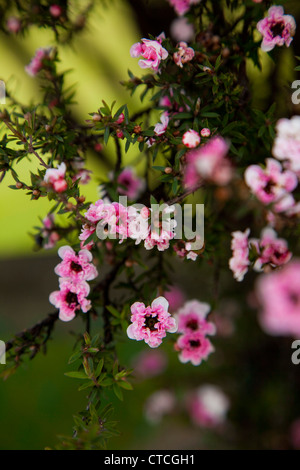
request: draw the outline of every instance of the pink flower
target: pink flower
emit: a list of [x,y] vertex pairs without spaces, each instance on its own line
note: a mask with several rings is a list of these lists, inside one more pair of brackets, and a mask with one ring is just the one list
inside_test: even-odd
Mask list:
[[62,12],[62,8],[58,5],[54,4],[55,5],[51,5],[49,9],[51,16],[55,17],[53,18],[59,18],[57,17],[61,16]]
[[54,216],[53,214],[49,214],[43,219],[42,224],[43,222],[43,228],[41,233],[42,237],[46,239],[46,243],[42,246],[46,249],[50,249],[54,247],[60,238],[59,234],[55,231],[53,230],[54,226]]
[[164,134],[167,128],[169,121],[168,113],[167,112],[163,112],[161,116],[161,123],[157,123],[154,128],[154,133],[158,136]]
[[183,42],[180,42],[177,46],[178,50],[173,54],[173,58],[176,65],[182,68],[183,68],[183,64],[187,63],[193,59],[195,54],[193,48],[189,47],[188,47],[187,43]]
[[7,19],[7,26],[8,30],[12,33],[16,33],[20,31],[21,27],[21,22],[19,18],[12,16]]
[[206,128],[203,128],[200,133],[202,137],[208,137],[212,134],[211,133],[210,129]]
[[227,412],[229,408],[229,401],[227,397],[220,388],[213,385],[205,385],[198,388],[195,393],[188,397],[187,404],[188,410],[192,420],[196,425],[209,428],[217,426],[221,424],[225,421]]
[[185,299],[185,296],[182,290],[177,286],[168,286],[168,290],[165,291],[164,294],[165,297],[169,303],[169,307],[170,311],[174,312],[180,308],[183,304]]
[[145,238],[144,245],[146,250],[150,250],[152,249],[156,246],[159,251],[164,251],[169,248],[169,244],[170,240],[174,238],[174,234],[170,231],[162,230],[161,229],[159,234],[157,231],[152,231],[146,239]]
[[300,177],[300,116],[293,116],[290,120],[284,118],[279,120],[276,125],[277,135],[275,139],[273,149],[273,153],[274,157],[280,160],[285,160],[285,167],[293,171]]
[[296,175],[290,171],[282,171],[282,167],[280,163],[270,157],[266,161],[266,168],[264,169],[257,165],[252,165],[247,168],[244,175],[246,183],[258,199],[265,204],[275,203],[275,211],[280,212],[286,210],[294,204],[294,199],[289,193],[295,189],[298,183]]
[[135,358],[133,368],[134,366],[134,371],[137,376],[144,378],[150,378],[159,375],[165,371],[167,364],[167,359],[166,355],[163,351],[159,350],[149,350],[147,351],[143,351]]
[[175,397],[173,393],[167,390],[160,390],[155,392],[147,398],[145,405],[145,416],[147,420],[153,424],[156,424],[160,422],[164,415],[171,413],[175,407],[176,402]]
[[178,15],[181,16],[188,12],[191,6],[191,5],[199,3],[202,0],[169,0],[169,2],[173,7]]
[[172,37],[177,41],[184,41],[188,42],[191,41],[195,33],[193,25],[190,23],[188,21],[185,17],[181,18],[174,19],[170,26],[170,32]]
[[281,270],[275,271],[269,274],[265,274],[259,277],[256,291],[262,307],[262,312],[260,318],[260,322],[264,330],[271,335],[282,335],[299,337],[300,333],[300,261],[296,260],[284,266]]
[[204,335],[200,330],[195,330],[197,331],[187,332],[179,337],[175,345],[175,349],[179,352],[179,358],[180,362],[184,363],[191,362],[195,366],[200,365],[203,359],[207,359],[207,358],[211,352],[215,351],[211,343]]
[[288,245],[285,239],[277,238],[277,233],[271,228],[265,228],[262,233],[261,240],[250,240],[250,242],[255,244],[259,255],[257,259],[254,264],[254,269],[259,272],[265,264],[269,264],[273,267],[279,266],[287,263],[292,258],[292,253],[288,249]]
[[135,302],[131,307],[131,323],[127,329],[127,334],[130,339],[134,339],[138,341],[144,340],[151,348],[156,348],[162,343],[162,339],[165,337],[167,332],[174,333],[177,331],[177,325],[175,320],[168,311],[169,305],[167,301],[164,297],[158,297],[152,302],[151,306],[146,307],[142,302]]
[[144,180],[138,177],[132,167],[127,167],[122,170],[117,179],[119,185],[118,190],[119,193],[127,196],[131,200],[136,200],[144,189],[145,185]]
[[78,183],[84,185],[88,184],[89,183],[91,179],[91,174],[92,172],[93,171],[82,168],[84,169],[80,169],[72,178],[72,181],[75,182],[78,180]]
[[249,257],[249,243],[248,239],[250,231],[248,228],[245,232],[237,231],[232,233],[232,237],[231,248],[233,252],[233,256],[229,261],[229,266],[233,273],[235,278],[239,283],[243,280],[246,273],[250,264]]
[[131,57],[136,58],[141,56],[144,58],[138,61],[141,68],[151,68],[154,72],[158,71],[161,61],[166,59],[168,56],[168,51],[162,47],[160,41],[151,40],[143,38],[140,43],[136,43],[131,47],[130,52]]
[[198,300],[193,300],[185,303],[183,307],[177,312],[176,317],[178,325],[178,333],[190,333],[196,331],[200,331],[204,335],[213,335],[217,332],[214,324],[206,320],[206,317],[210,310],[209,304],[197,301]]
[[59,309],[59,316],[60,320],[65,321],[71,321],[75,317],[77,312],[81,310],[81,311],[85,313],[89,310],[91,306],[91,302],[86,299],[90,291],[89,285],[85,282],[78,283],[74,284],[73,282],[68,279],[60,278],[59,282],[60,286],[60,290],[51,293],[49,297],[50,303]]
[[30,64],[25,67],[25,71],[31,76],[35,76],[43,67],[43,60],[45,59],[49,59],[50,53],[52,49],[50,48],[38,48],[36,52],[30,63]]
[[117,124],[122,124],[124,122],[125,118],[125,117],[124,113],[121,113],[116,121]]
[[205,145],[198,148],[187,153],[186,158],[187,163],[184,180],[185,186],[190,188],[198,184],[199,181],[206,180],[219,185],[226,185],[232,177],[232,169],[230,164],[226,157],[229,149],[229,145],[222,137],[218,136],[209,140]]
[[88,281],[92,280],[96,278],[98,274],[96,267],[92,263],[92,255],[89,250],[84,249],[78,252],[78,256],[71,247],[67,246],[59,247],[58,254],[62,259],[62,262],[56,266],[55,273],[59,276],[70,279],[75,283],[83,281]]
[[58,167],[57,169],[51,168],[46,170],[45,176],[44,177],[44,181],[52,186],[53,190],[58,193],[66,191],[68,187],[66,180],[65,181],[66,166],[64,162],[62,162]]
[[296,28],[296,23],[294,18],[290,15],[284,15],[284,10],[282,6],[272,6],[268,11],[268,16],[257,23],[257,28],[263,37],[262,45],[261,46],[262,50],[267,52],[272,50],[276,45],[281,46],[285,44],[288,48],[293,40],[292,36],[294,36]]
[[185,132],[182,138],[182,141],[185,146],[189,148],[193,148],[197,147],[200,143],[201,139],[198,132],[195,131],[191,129],[190,129],[186,132]]
[[79,236],[79,240],[81,241],[80,245],[82,249],[86,249],[89,250],[94,246],[94,242],[92,241],[86,244],[85,243],[88,238],[96,231],[96,228],[95,227],[91,227],[88,225],[84,225],[82,228],[81,233]]

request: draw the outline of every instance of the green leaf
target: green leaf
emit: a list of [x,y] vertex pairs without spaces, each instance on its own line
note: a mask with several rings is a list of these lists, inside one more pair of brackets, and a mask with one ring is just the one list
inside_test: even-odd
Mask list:
[[66,372],[64,375],[68,377],[79,379],[89,379],[89,377],[83,372],[78,371],[74,371],[72,372]]

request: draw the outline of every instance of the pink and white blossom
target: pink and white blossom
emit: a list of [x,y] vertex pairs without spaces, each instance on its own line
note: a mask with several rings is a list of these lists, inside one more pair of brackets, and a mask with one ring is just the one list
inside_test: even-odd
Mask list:
[[232,233],[231,250],[232,248],[232,256],[229,261],[229,266],[233,273],[235,279],[240,283],[243,279],[248,270],[250,264],[249,255],[249,242],[248,238],[250,233],[250,229],[246,229],[245,232],[237,231]]
[[284,165],[287,169],[291,170],[297,174],[298,178],[300,177],[300,116],[294,116],[290,119],[283,118],[279,120],[276,125],[277,136],[276,136],[272,152],[275,158],[284,161]]
[[170,5],[173,6],[174,9],[178,16],[181,16],[188,12],[193,4],[196,4],[200,2],[202,0],[169,0]]
[[152,40],[143,38],[140,42],[135,44],[131,47],[130,52],[131,57],[136,58],[141,56],[144,58],[139,60],[139,66],[142,68],[151,68],[154,72],[158,72],[160,65],[161,61],[167,59],[168,55],[168,51],[164,48],[162,46],[160,42],[156,40]]
[[56,307],[59,311],[59,319],[66,322],[72,320],[80,310],[85,313],[91,308],[91,303],[86,297],[89,295],[90,289],[89,285],[84,281],[79,283],[74,283],[68,279],[60,278],[59,283],[60,287],[60,291],[55,291],[50,294],[49,299],[50,303]]
[[158,390],[148,397],[145,403],[145,409],[144,407],[145,416],[148,421],[153,424],[158,424],[165,415],[170,414],[174,410],[176,402],[175,398],[174,393],[168,390]]
[[292,258],[292,253],[288,249],[288,245],[286,240],[277,237],[277,233],[272,228],[268,227],[262,231],[260,240],[250,239],[250,243],[255,245],[258,256],[254,264],[253,269],[257,271],[260,271],[264,265],[268,264],[272,267],[280,266],[287,263]]
[[66,191],[68,187],[67,183],[65,179],[66,170],[66,166],[64,162],[63,162],[56,168],[51,168],[47,169],[44,177],[44,181],[52,186],[53,190],[58,193]]
[[135,302],[131,307],[131,323],[127,329],[127,334],[129,338],[139,341],[143,340],[152,348],[158,347],[166,336],[167,332],[174,333],[177,331],[177,325],[175,320],[168,311],[169,305],[167,300],[163,297],[158,297],[152,302],[151,306],[145,307],[145,304],[140,302]]
[[291,336],[298,338],[300,334],[300,262],[298,259],[289,263],[280,270],[274,271],[268,274],[264,274],[259,277],[257,284],[256,292],[259,300],[262,307],[262,311],[260,315],[260,322],[263,329],[268,333],[272,335]]
[[290,15],[284,15],[284,10],[282,6],[272,6],[268,11],[268,16],[258,22],[257,28],[263,37],[261,47],[263,51],[268,52],[272,50],[276,46],[281,46],[285,45],[289,47],[293,39],[296,29],[296,23],[294,17]]
[[195,331],[189,331],[183,334],[178,338],[176,343],[174,347],[179,353],[179,358],[180,362],[184,363],[191,362],[195,366],[200,365],[202,361],[207,359],[210,354],[215,350],[211,343],[199,329]]
[[213,385],[208,385],[208,384],[200,387],[193,393],[187,397],[187,407],[191,418],[194,423],[195,424],[202,427],[210,428],[218,426],[225,422],[227,413],[230,405],[229,401],[227,397],[220,388]]
[[188,131],[183,134],[182,141],[185,146],[189,148],[193,148],[197,147],[200,143],[201,139],[199,134],[198,132],[191,129],[188,130]]
[[169,113],[166,112],[162,113],[161,118],[160,117],[161,122],[156,124],[154,128],[154,131],[155,135],[159,136],[165,133],[166,130],[169,123],[169,119],[168,114]]
[[200,331],[204,335],[213,335],[217,332],[214,324],[205,320],[210,310],[210,305],[206,303],[196,300],[192,300],[185,303],[183,307],[178,310],[175,316],[178,324],[178,333],[187,333],[195,331]]
[[92,263],[93,258],[91,252],[85,249],[79,251],[78,256],[70,246],[64,246],[59,248],[58,254],[63,261],[55,267],[55,273],[59,276],[72,280],[74,283],[84,281],[88,281],[92,280],[96,278],[98,274],[96,267]]
[[182,41],[177,45],[177,49],[174,53],[173,55],[173,59],[176,65],[182,68],[184,64],[191,61],[194,57],[195,53],[193,48],[189,47],[188,47],[187,43]]
[[195,32],[194,27],[191,23],[188,22],[187,18],[183,17],[179,18],[177,18],[171,23],[170,28],[170,33],[172,37],[173,37],[175,41],[183,41],[187,42],[191,41],[194,36]]

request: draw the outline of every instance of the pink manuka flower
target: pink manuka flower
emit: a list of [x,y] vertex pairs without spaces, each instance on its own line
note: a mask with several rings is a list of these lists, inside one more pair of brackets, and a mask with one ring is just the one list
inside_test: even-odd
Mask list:
[[59,248],[58,254],[63,261],[55,267],[55,273],[59,276],[69,279],[76,283],[83,281],[88,281],[92,280],[96,278],[98,274],[96,267],[92,263],[93,258],[91,252],[85,249],[79,251],[78,256],[70,246],[64,246]]
[[81,232],[79,236],[80,243],[81,249],[85,249],[90,250],[94,246],[94,242],[92,241],[86,244],[86,240],[96,231],[96,227],[92,227],[86,224],[82,227]]
[[300,259],[289,263],[280,270],[274,271],[268,274],[261,275],[258,280],[256,291],[262,307],[262,312],[260,318],[260,322],[263,328],[268,334],[275,335],[292,336],[298,338],[300,334]]
[[58,167],[57,169],[51,168],[46,170],[45,176],[44,177],[44,181],[52,186],[53,190],[58,193],[66,191],[68,187],[67,183],[65,179],[66,170],[66,166],[64,162],[62,162]]
[[144,303],[136,302],[131,306],[131,323],[127,329],[127,334],[130,339],[134,339],[138,341],[144,340],[151,348],[156,348],[162,343],[162,339],[165,337],[167,332],[174,333],[177,331],[177,325],[175,320],[168,311],[169,305],[167,300],[163,297],[158,297],[152,302],[151,306],[145,307]]
[[250,264],[249,257],[249,242],[248,238],[250,233],[250,228],[244,231],[246,232],[237,231],[232,233],[232,238],[231,247],[233,254],[232,258],[229,261],[229,266],[233,273],[235,279],[239,282],[243,280],[246,273]]
[[203,128],[200,133],[202,137],[209,137],[211,134],[211,132],[209,128]]
[[288,48],[293,40],[292,36],[294,36],[296,28],[296,23],[294,17],[290,15],[284,15],[284,10],[282,6],[272,6],[268,11],[268,16],[257,23],[257,28],[263,37],[263,39],[261,47],[263,51],[267,52],[272,50],[276,45],[281,46],[285,44]]
[[213,385],[205,385],[198,388],[195,393],[188,396],[187,403],[187,407],[191,418],[194,423],[199,426],[208,428],[215,427],[223,423],[226,419],[226,415],[229,408],[229,401],[227,397],[220,388]]
[[162,230],[161,228],[160,233],[159,233],[155,230],[151,232],[145,240],[144,242],[144,246],[146,250],[150,250],[154,248],[156,246],[159,251],[164,251],[169,248],[170,240],[174,238],[174,233],[170,231]]
[[197,147],[200,143],[201,139],[199,133],[191,129],[188,130],[188,131],[183,134],[182,141],[185,146],[189,148],[193,148]]
[[118,192],[123,195],[125,195],[131,200],[136,200],[144,189],[145,185],[144,180],[136,175],[134,169],[130,167],[127,167],[122,170],[117,179],[117,181],[120,186],[118,186]]
[[292,258],[292,253],[288,249],[288,245],[286,240],[284,239],[277,238],[277,234],[272,228],[268,227],[262,231],[261,240],[256,240],[250,239],[250,243],[254,244],[259,255],[257,259],[254,264],[253,269],[257,271],[261,271],[262,267],[267,264],[269,264],[273,267],[280,266],[287,263]]
[[43,229],[41,233],[42,237],[46,239],[46,243],[44,243],[43,248],[48,249],[50,249],[54,247],[59,239],[60,239],[60,235],[55,231],[53,230],[54,226],[54,215],[52,214],[48,214],[42,221],[43,225]]
[[62,9],[59,5],[54,4],[52,5],[51,5],[49,9],[51,16],[54,16],[52,17],[57,18],[61,16],[63,10]]
[[136,58],[141,56],[144,58],[139,60],[139,66],[142,68],[151,68],[154,72],[158,71],[161,61],[167,59],[168,55],[168,51],[161,46],[161,42],[156,40],[151,40],[143,38],[140,43],[136,43],[131,47],[130,52],[131,57]]
[[21,22],[19,18],[12,16],[7,19],[7,26],[8,30],[12,33],[17,33],[20,31],[21,27]]
[[221,136],[216,136],[209,140],[205,145],[187,153],[186,158],[187,163],[184,180],[185,186],[190,188],[196,185],[203,180],[209,181],[218,185],[225,185],[232,179],[232,169],[230,163],[226,157],[229,149],[229,144]]
[[273,148],[272,152],[275,158],[285,161],[285,167],[293,171],[300,177],[300,116],[293,116],[290,120],[285,118],[279,120],[276,125],[277,135],[275,139]]
[[295,189],[298,183],[297,177],[292,171],[282,171],[282,167],[280,163],[272,158],[268,158],[266,161],[266,168],[264,169],[257,165],[252,165],[247,168],[244,175],[246,183],[250,188],[253,193],[261,202],[267,205],[272,203],[276,203],[274,207],[277,212],[283,211],[294,205],[294,199],[289,193]]
[[213,335],[217,332],[214,324],[206,320],[207,315],[210,310],[209,304],[197,301],[198,300],[193,300],[185,303],[183,307],[176,312],[176,318],[178,325],[178,333],[189,333],[195,331],[200,331],[204,335]]
[[187,43],[183,42],[180,42],[177,46],[177,50],[173,55],[173,57],[175,64],[181,68],[183,68],[183,64],[184,64],[190,61],[194,58],[195,53],[193,49],[194,48],[188,47]]
[[179,353],[179,358],[180,362],[184,363],[191,362],[194,366],[198,366],[205,359],[215,350],[211,343],[199,329],[195,331],[187,332],[183,334],[178,338],[176,343],[174,347]]
[[30,64],[25,67],[25,71],[31,76],[35,76],[43,67],[43,60],[48,59],[49,59],[50,53],[52,49],[50,48],[38,48],[36,52],[30,63]]
[[181,16],[188,12],[190,9],[191,5],[199,3],[202,0],[169,0],[169,2],[173,7],[175,10],[178,16]]
[[161,116],[161,122],[156,124],[154,128],[154,133],[158,136],[164,134],[167,128],[169,121],[168,113],[167,112],[163,112]]
[[135,375],[142,378],[148,378],[157,376],[164,372],[167,366],[167,356],[163,351],[159,350],[148,350],[146,351],[142,351],[134,360],[133,366]]
[[170,26],[170,32],[175,41],[184,41],[188,42],[191,41],[194,36],[195,32],[194,27],[191,23],[188,22],[187,18],[183,17],[184,18],[177,18],[173,20]]
[[78,283],[74,283],[68,279],[60,278],[59,282],[60,286],[60,290],[51,293],[49,297],[50,303],[59,309],[59,316],[60,320],[67,322],[72,320],[80,310],[85,313],[89,310],[91,306],[91,302],[86,298],[90,291],[89,285],[85,281]]

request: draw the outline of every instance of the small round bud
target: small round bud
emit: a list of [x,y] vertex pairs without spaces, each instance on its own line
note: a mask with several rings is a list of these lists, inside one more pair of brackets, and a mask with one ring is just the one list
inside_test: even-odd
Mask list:
[[47,124],[46,126],[45,124],[45,128],[46,132],[50,132],[51,128],[51,126]]
[[144,137],[140,135],[141,136],[138,136],[137,140],[139,143],[144,141]]
[[95,121],[101,121],[101,116],[100,115],[95,113],[92,118],[94,122]]
[[134,126],[134,130],[133,128],[134,133],[138,134],[141,133],[142,129],[140,125],[138,125]]
[[74,205],[70,202],[69,201],[66,205],[66,209],[70,211],[72,211],[74,209]]
[[23,184],[21,182],[17,182],[16,184],[16,188],[19,189],[23,188]]
[[116,132],[116,136],[120,139],[123,139],[124,137],[124,135],[122,131],[121,130],[117,130]]
[[173,171],[174,170],[170,167],[166,167],[164,170],[165,173],[167,174],[171,174]]
[[133,261],[129,259],[128,258],[125,262],[125,266],[128,268],[132,267],[133,265]]
[[80,196],[79,198],[78,196],[77,202],[80,204],[84,203],[86,199],[85,196]]
[[35,190],[34,189],[32,193],[37,199],[39,197],[41,193],[40,192],[40,191],[36,189]]
[[228,58],[230,55],[230,49],[227,47],[225,47],[222,51],[221,53],[223,58]]

